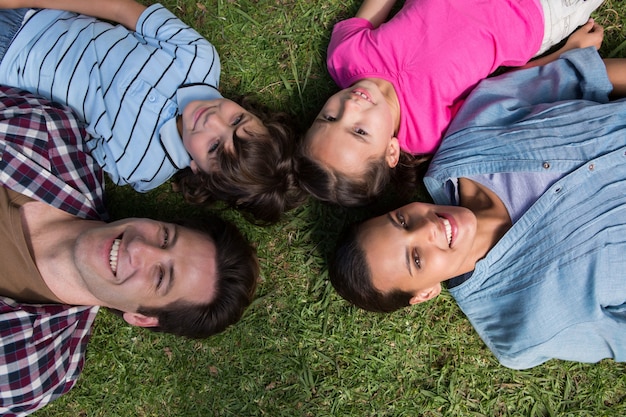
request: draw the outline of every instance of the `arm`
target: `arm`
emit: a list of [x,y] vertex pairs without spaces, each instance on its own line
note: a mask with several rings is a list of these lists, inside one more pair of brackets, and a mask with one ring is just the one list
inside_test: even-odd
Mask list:
[[613,58],[609,59],[603,59],[607,71],[608,77],[613,86],[613,90],[611,93],[612,98],[626,97],[626,58]]
[[69,11],[92,16],[98,18],[120,23],[128,29],[134,31],[138,20],[140,16],[147,7],[132,0],[45,0],[0,0],[0,8],[48,8]]
[[[522,68],[528,68],[546,64],[555,60],[563,53],[572,49],[593,46],[599,49],[602,43],[604,30],[603,27],[595,23],[592,18],[586,24],[572,34],[564,46],[555,52],[544,57],[533,61]],[[612,58],[608,59],[603,59],[607,72],[608,77],[613,85],[612,95],[618,97],[626,97],[626,59],[622,58]]]
[[[8,374],[3,375],[0,391],[0,415],[25,415],[34,412],[70,390],[75,384],[84,366],[86,348],[91,334],[90,330],[94,322],[98,308],[81,306],[70,308],[57,305],[47,305],[23,304],[3,296],[0,300],[0,348],[3,352],[8,349],[15,354],[3,356],[3,366],[7,369],[17,369],[24,378],[7,378]],[[54,361],[61,353],[67,359]],[[49,326],[44,323],[60,323],[60,326]]]
[[395,3],[396,0],[364,0],[355,17],[363,18],[369,21],[376,28],[382,24],[387,18],[391,9]]
[[603,27],[595,22],[592,18],[587,23],[573,33],[569,38],[563,47],[552,53],[543,57],[530,62],[521,68],[529,68],[544,65],[557,59],[564,52],[577,48],[583,48],[591,46],[595,46],[598,50],[602,43],[604,31]]

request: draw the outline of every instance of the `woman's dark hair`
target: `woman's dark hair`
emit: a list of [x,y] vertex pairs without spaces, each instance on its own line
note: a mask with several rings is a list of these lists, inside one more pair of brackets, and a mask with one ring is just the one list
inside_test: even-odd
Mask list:
[[215,172],[194,174],[189,167],[179,172],[174,179],[174,188],[182,193],[187,202],[198,204],[225,201],[229,206],[247,211],[257,219],[270,224],[279,220],[282,213],[298,206],[305,200],[305,195],[296,183],[293,171],[293,156],[295,145],[295,133],[289,122],[289,116],[282,112],[272,112],[257,103],[251,97],[241,97],[234,100],[248,111],[261,119],[269,133],[262,135],[252,132],[253,138],[249,140],[233,140],[234,154],[224,152],[219,148],[217,158],[219,165]]
[[382,194],[388,185],[392,183],[402,195],[410,195],[415,189],[423,174],[425,163],[431,156],[417,156],[401,151],[398,164],[394,168],[390,168],[384,157],[376,160],[370,160],[363,175],[357,178],[330,170],[311,157],[306,138],[296,151],[294,166],[300,187],[317,199],[346,207],[354,207],[363,206],[371,203]]
[[365,254],[359,242],[359,224],[353,224],[344,232],[340,238],[334,254],[329,261],[329,277],[332,284],[338,294],[351,303],[365,310],[384,313],[391,312],[410,305],[411,293],[397,290],[386,293],[382,293],[373,286],[371,279],[371,272],[367,262]]
[[216,262],[217,266],[215,295],[212,301],[207,304],[195,304],[187,302],[175,302],[165,307],[156,309],[140,307],[138,313],[159,319],[159,326],[148,329],[193,338],[205,338],[220,332],[238,321],[253,299],[259,274],[259,266],[255,251],[234,225],[216,216],[209,216],[203,219],[185,220],[175,223],[204,234],[214,242],[217,251]]

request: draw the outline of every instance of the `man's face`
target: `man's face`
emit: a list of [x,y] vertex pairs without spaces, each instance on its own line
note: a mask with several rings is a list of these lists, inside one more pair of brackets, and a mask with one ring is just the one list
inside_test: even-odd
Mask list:
[[221,98],[212,100],[200,101],[194,101],[188,104],[183,111],[182,118],[181,134],[184,146],[192,158],[191,167],[194,172],[202,171],[209,174],[219,170],[219,155],[224,153],[234,155],[235,151],[234,142],[236,137],[240,140],[254,140],[255,136],[266,135],[268,131],[259,118],[231,100]]
[[73,248],[73,259],[85,285],[92,295],[101,301],[99,305],[127,312],[136,313],[140,306],[146,308],[159,308],[180,300],[195,304],[205,304],[211,302],[214,296],[217,278],[216,249],[212,240],[205,235],[190,229],[173,224],[144,219],[126,219],[94,228],[80,234]]
[[472,212],[464,207],[452,206],[439,206],[423,203],[413,203],[364,223],[358,238],[370,269],[372,283],[375,288],[384,293],[396,290],[403,290],[416,296],[415,302],[427,301],[430,290],[436,291],[430,296],[437,296],[441,282],[473,270],[474,264],[473,250],[476,233],[476,218]]
[[331,170],[350,176],[361,176],[370,161],[384,159],[391,168],[397,164],[398,143],[394,133],[395,127],[391,109],[384,96],[376,84],[368,80],[361,80],[352,86],[337,93],[329,98],[306,134],[310,156]]

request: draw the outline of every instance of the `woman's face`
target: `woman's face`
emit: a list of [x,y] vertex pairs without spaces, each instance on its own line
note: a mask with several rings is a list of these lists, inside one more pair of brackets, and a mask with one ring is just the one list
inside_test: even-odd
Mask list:
[[194,172],[202,171],[206,173],[216,172],[219,168],[218,156],[223,152],[231,154],[235,154],[234,141],[238,139],[243,140],[253,140],[255,136],[264,135],[268,133],[267,129],[259,118],[252,114],[236,103],[231,100],[221,98],[212,100],[200,101],[194,101],[188,104],[183,111],[182,118],[181,136],[183,140],[183,144],[192,158],[191,167]]
[[423,203],[412,203],[379,217],[369,220],[362,225],[358,238],[370,268],[372,283],[375,288],[384,293],[394,290],[402,290],[415,295],[412,304],[430,299],[439,294],[441,282],[470,271],[474,269],[475,262],[473,249],[476,235],[477,223],[475,215],[467,208],[455,206],[439,206]]

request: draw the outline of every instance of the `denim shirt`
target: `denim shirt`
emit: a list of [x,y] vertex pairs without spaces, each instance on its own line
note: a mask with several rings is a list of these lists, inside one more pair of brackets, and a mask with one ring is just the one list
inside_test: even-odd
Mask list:
[[437,204],[452,204],[445,186],[450,179],[502,172],[556,172],[561,176],[520,218],[486,256],[477,263],[471,278],[449,290],[482,339],[504,366],[520,369],[529,368],[553,358],[593,363],[604,358],[626,361],[626,286],[624,282],[626,267],[626,107],[626,101],[607,102],[611,87],[601,60],[593,48],[568,52],[555,62],[544,67],[520,71],[483,81],[465,103],[433,161],[425,179],[426,186]]

